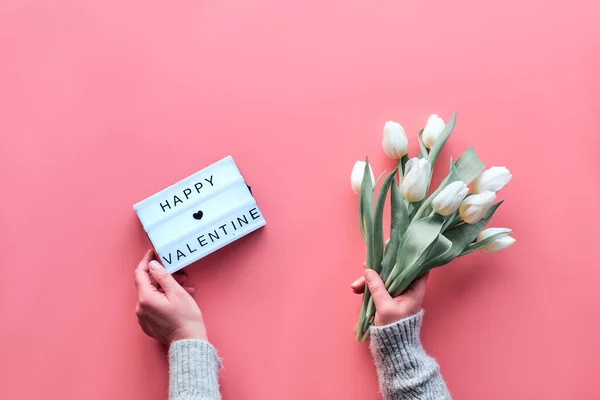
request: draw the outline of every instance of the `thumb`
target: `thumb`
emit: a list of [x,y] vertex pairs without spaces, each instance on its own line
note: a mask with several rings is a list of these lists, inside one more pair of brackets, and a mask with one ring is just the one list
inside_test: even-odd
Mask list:
[[167,270],[156,260],[152,260],[149,264],[149,271],[151,276],[160,287],[164,290],[165,294],[171,293],[177,290],[180,286]]
[[384,307],[386,303],[393,302],[391,295],[387,291],[385,285],[378,274],[373,269],[367,269],[365,272],[365,276],[367,284],[373,300],[375,307],[380,310]]

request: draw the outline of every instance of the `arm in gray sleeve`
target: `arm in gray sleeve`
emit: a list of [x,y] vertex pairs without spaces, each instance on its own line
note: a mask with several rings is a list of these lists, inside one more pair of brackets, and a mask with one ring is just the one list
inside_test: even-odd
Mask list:
[[202,340],[180,340],[172,343],[169,350],[170,381],[169,388],[169,400],[220,400],[221,398],[219,391],[218,376],[221,364],[214,347],[206,341]]
[[420,341],[420,331],[423,315],[423,310],[419,313],[386,326],[372,326],[370,334],[371,340],[370,346],[377,370],[381,392],[385,400],[447,400],[451,398],[436,361],[425,353]]

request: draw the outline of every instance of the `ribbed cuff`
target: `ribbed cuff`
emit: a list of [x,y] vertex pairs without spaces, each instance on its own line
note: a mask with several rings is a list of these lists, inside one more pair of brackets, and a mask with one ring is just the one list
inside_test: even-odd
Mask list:
[[[370,331],[370,347],[376,363],[390,370],[391,373],[398,372],[405,372],[405,361],[411,368],[415,363],[415,352],[421,355],[423,351],[420,341],[420,331],[423,315],[423,309],[419,312],[412,316],[384,326],[371,326]],[[395,362],[390,363],[390,355],[400,355],[394,358],[402,360],[402,366]],[[399,367],[403,371],[397,371]]]
[[217,355],[216,350],[211,344],[203,340],[180,340],[172,343],[169,350],[170,377],[169,398],[172,399],[187,398],[220,399],[218,379],[218,373],[221,366],[221,362]]
[[437,362],[426,354],[420,342],[420,331],[423,315],[422,309],[419,313],[386,326],[372,327],[370,335],[371,339],[370,346],[378,372],[380,386],[384,399],[394,399],[429,400],[450,399],[450,395],[440,374]]

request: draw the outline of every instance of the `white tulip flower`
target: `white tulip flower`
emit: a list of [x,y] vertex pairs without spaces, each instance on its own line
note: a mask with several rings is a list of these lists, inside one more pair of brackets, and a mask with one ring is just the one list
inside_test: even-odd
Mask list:
[[[358,194],[360,191],[361,186],[364,174],[364,171],[366,163],[365,161],[357,161],[354,166],[351,173],[351,186],[353,191]],[[370,165],[369,166],[371,181],[374,186],[375,178],[373,172]]]
[[[484,253],[491,253],[499,251],[509,247],[517,241],[512,236],[503,236],[490,243],[480,249]],[[478,242],[483,240],[489,237],[499,233],[512,233],[512,230],[507,228],[489,228],[482,231],[479,235],[477,239]]]
[[428,120],[422,134],[422,139],[423,143],[427,148],[431,148],[440,135],[442,131],[445,127],[445,123],[442,118],[441,118],[435,114],[433,114],[428,117]]
[[481,193],[470,196],[464,199],[460,205],[459,210],[460,216],[466,223],[473,224],[479,222],[485,215],[496,199],[496,194],[492,191],[486,191]]
[[492,191],[496,192],[502,189],[505,185],[509,183],[512,178],[512,175],[506,167],[502,166],[500,167],[492,167],[482,172],[474,181],[472,185],[473,191],[475,193],[481,193],[485,191]]
[[404,128],[398,123],[393,121],[389,121],[385,123],[383,131],[383,143],[382,141],[383,150],[387,157],[397,160],[408,153],[408,141]]
[[444,188],[440,192],[432,201],[432,208],[438,213],[444,216],[450,215],[456,211],[468,193],[469,189],[465,183],[461,181],[456,181],[449,184]]
[[402,180],[400,189],[404,198],[410,202],[415,202],[423,200],[426,196],[431,173],[431,163],[425,158],[420,159],[416,158],[411,158],[406,164],[406,172],[404,177]]

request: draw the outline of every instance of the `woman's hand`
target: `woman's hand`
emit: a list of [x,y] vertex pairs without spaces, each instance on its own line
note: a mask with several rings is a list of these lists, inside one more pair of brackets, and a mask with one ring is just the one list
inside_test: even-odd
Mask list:
[[394,298],[388,293],[383,282],[377,273],[370,268],[365,271],[365,276],[361,277],[351,284],[351,288],[356,294],[360,294],[364,292],[366,281],[374,303],[376,310],[374,325],[378,326],[390,324],[418,313],[421,309],[426,290],[426,282],[428,274],[426,274],[412,283],[402,294]]
[[170,343],[177,340],[186,339],[198,339],[207,340],[207,334],[200,309],[190,294],[194,292],[194,288],[180,286],[187,280],[187,276],[184,272],[171,275],[159,262],[153,259],[154,252],[149,250],[139,264],[135,271],[135,281],[138,292],[138,300],[136,308],[136,314],[142,330],[149,336],[163,343]]

